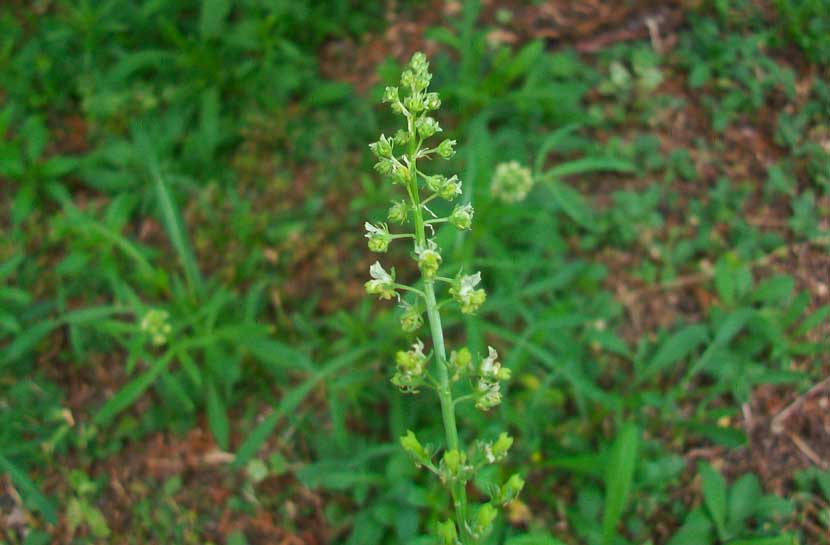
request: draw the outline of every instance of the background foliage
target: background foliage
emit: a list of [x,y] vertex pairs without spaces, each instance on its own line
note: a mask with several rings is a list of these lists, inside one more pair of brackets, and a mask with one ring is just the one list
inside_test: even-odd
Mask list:
[[[394,351],[401,347],[395,313],[363,298],[362,284],[372,258],[362,240],[362,217],[383,215],[391,196],[373,174],[366,143],[391,123],[376,100],[415,48],[427,49],[447,114],[440,122],[462,146],[449,170],[460,173],[477,213],[474,233],[437,232],[440,241],[467,270],[482,270],[490,297],[480,316],[450,319],[448,332],[467,335],[473,352],[496,345],[515,376],[496,415],[464,414],[477,435],[496,435],[505,424],[517,439],[512,458],[529,483],[491,540],[512,545],[666,543],[673,545],[826,543],[830,524],[830,439],[827,412],[830,177],[830,4],[825,0],[690,3],[655,12],[648,1],[607,7],[589,2],[590,18],[560,2],[452,2],[44,0],[2,3],[0,18],[0,519],[2,543],[269,543],[428,544],[426,513],[446,508],[440,488],[417,476],[395,439],[411,426],[440,437],[440,422],[428,398],[401,398],[388,383]],[[532,169],[536,184],[526,201],[505,205],[489,192],[495,165],[513,159]]]

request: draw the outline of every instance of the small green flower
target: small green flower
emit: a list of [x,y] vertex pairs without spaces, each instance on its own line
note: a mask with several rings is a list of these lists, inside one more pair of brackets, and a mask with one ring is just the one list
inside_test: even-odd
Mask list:
[[399,387],[403,393],[418,393],[418,387],[422,384],[428,360],[423,351],[424,346],[421,340],[416,340],[409,351],[398,351],[396,354],[396,364],[397,370],[392,379],[392,383]]
[[454,147],[456,144],[456,140],[444,139],[439,145],[436,149],[438,155],[445,159],[449,159],[455,154]]
[[402,436],[400,439],[400,443],[404,450],[406,452],[413,458],[417,465],[425,465],[429,463],[430,457],[426,449],[420,443],[413,431],[408,430],[406,435]]
[[497,498],[498,503],[504,505],[517,498],[524,486],[525,482],[519,474],[513,474],[501,488],[498,493]]
[[393,140],[388,138],[382,134],[379,140],[369,145],[371,151],[380,159],[387,158],[391,158],[393,150]]
[[473,208],[469,203],[464,205],[456,205],[449,217],[449,221],[457,228],[460,230],[466,230],[471,229],[474,212]]
[[141,331],[147,333],[150,337],[151,344],[154,346],[161,346],[167,343],[169,336],[172,331],[172,327],[169,323],[169,312],[159,309],[151,309],[146,312],[141,321],[140,326]]
[[472,275],[459,276],[450,288],[449,291],[454,300],[459,303],[462,313],[467,314],[475,314],[479,308],[486,300],[486,292],[482,289],[475,289],[475,286],[479,284],[481,279],[480,271]]
[[434,279],[442,261],[442,258],[434,241],[428,239],[426,247],[420,247],[415,249],[418,265],[424,278],[428,280]]
[[468,374],[472,371],[472,355],[468,348],[464,347],[457,351],[452,351],[448,361],[453,381],[456,381]]
[[490,382],[481,378],[476,385],[476,406],[479,410],[486,411],[500,404],[501,400],[500,383],[496,382]]
[[394,272],[391,274],[384,270],[380,263],[376,261],[370,268],[370,275],[372,279],[365,283],[365,289],[368,294],[375,294],[379,296],[379,299],[390,299],[393,297],[398,297],[394,287]]
[[393,103],[399,101],[399,91],[398,87],[392,86],[387,86],[384,91],[382,102],[387,103]]
[[410,134],[406,131],[399,129],[396,133],[394,137],[394,143],[398,145],[403,145],[407,144],[410,140]]
[[424,105],[426,109],[431,111],[439,109],[441,105],[441,101],[438,93],[432,92],[427,93],[424,99]]
[[455,523],[449,519],[445,521],[437,524],[436,532],[440,541],[440,545],[457,545],[458,541],[457,529]]
[[488,503],[481,506],[477,512],[473,529],[473,535],[479,538],[486,536],[490,531],[498,513],[495,507]]
[[388,220],[394,222],[401,224],[406,223],[408,214],[409,207],[405,201],[394,202],[390,208],[387,215]]
[[455,175],[448,179],[442,188],[438,192],[440,197],[448,201],[452,201],[458,196],[462,194],[462,182]]
[[491,191],[494,197],[507,203],[515,203],[524,200],[533,186],[534,182],[530,170],[521,166],[517,161],[511,161],[506,163],[502,163],[497,166],[491,182]]
[[383,253],[387,252],[391,239],[387,225],[382,223],[376,226],[366,221],[364,225],[366,232],[365,236],[368,240],[368,247],[371,251]]
[[473,466],[467,463],[467,458],[465,453],[457,449],[450,449],[445,451],[439,466],[439,477],[444,483],[465,482],[472,478]]
[[420,138],[425,139],[430,137],[437,133],[442,131],[442,130],[437,121],[433,118],[428,116],[424,116],[417,119],[415,123],[415,127]]
[[496,461],[497,460],[501,460],[506,456],[514,441],[512,437],[505,432],[502,432],[497,440],[492,446],[492,453]]
[[384,158],[375,163],[374,168],[377,172],[385,176],[391,175],[395,164],[392,160]]
[[401,316],[400,321],[402,330],[406,332],[414,332],[421,328],[423,324],[422,311],[414,305],[406,304],[404,306],[404,311]]
[[404,105],[409,112],[416,114],[424,110],[425,106],[422,98],[420,94],[414,94],[405,98],[403,102]]

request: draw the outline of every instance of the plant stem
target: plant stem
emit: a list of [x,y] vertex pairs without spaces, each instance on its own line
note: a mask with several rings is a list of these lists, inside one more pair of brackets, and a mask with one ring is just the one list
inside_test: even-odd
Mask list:
[[[449,375],[442,325],[434,290],[434,280],[424,278],[424,289],[426,309],[432,338],[436,363],[438,383],[437,391],[440,402],[446,441],[448,450],[461,450],[459,441],[455,415],[455,408]],[[409,156],[411,172],[408,184],[408,190],[413,204],[416,245],[426,246],[425,228],[417,179],[416,157],[417,151],[414,139],[413,120],[409,117],[409,130],[411,135]],[[463,483],[453,483],[450,488],[459,535],[463,545],[473,545],[467,527],[467,503],[466,490]]]

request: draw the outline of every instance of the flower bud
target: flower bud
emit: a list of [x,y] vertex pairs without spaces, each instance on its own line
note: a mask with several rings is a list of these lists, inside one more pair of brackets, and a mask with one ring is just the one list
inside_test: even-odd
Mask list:
[[394,203],[389,209],[387,217],[390,221],[402,224],[406,222],[409,208],[405,201],[400,201]]
[[486,379],[496,380],[502,365],[497,361],[498,357],[497,351],[492,347],[488,345],[488,356],[480,361],[479,374]]
[[439,468],[439,476],[443,483],[462,482],[466,482],[472,477],[473,467],[467,463],[466,454],[458,449],[451,449],[444,452]]
[[409,69],[407,69],[402,72],[401,79],[401,85],[405,87],[413,88],[415,84],[416,76],[414,72]]
[[396,161],[392,161],[391,171],[393,183],[397,183],[406,184],[409,178],[409,169],[405,166]]
[[499,512],[490,503],[486,503],[481,506],[476,514],[473,532],[477,537],[482,537],[488,534]]
[[432,136],[437,133],[442,131],[437,121],[433,117],[425,116],[416,120],[415,127],[420,137],[424,139]]
[[444,187],[448,181],[446,177],[441,175],[433,175],[425,177],[425,181],[426,185],[429,190],[437,193],[441,191]]
[[436,531],[437,536],[439,537],[440,545],[457,545],[458,542],[457,537],[457,529],[455,523],[448,519],[446,522],[438,523]]
[[486,292],[482,289],[475,289],[475,286],[479,284],[481,278],[480,271],[473,275],[466,275],[456,278],[449,290],[450,294],[456,302],[460,305],[462,313],[467,314],[475,314],[480,307],[486,300]]
[[472,369],[472,356],[469,350],[465,347],[464,347],[457,351],[452,351],[450,355],[449,362],[450,371],[452,375],[452,380],[455,381],[459,380],[462,376],[468,374]]
[[391,158],[393,149],[392,145],[392,141],[382,134],[378,141],[369,145],[371,151],[379,158]]
[[514,441],[514,439],[505,432],[502,432],[499,437],[496,441],[492,446],[492,452],[497,461],[506,457],[506,456]]
[[398,87],[392,86],[387,86],[385,89],[382,100],[382,102],[387,103],[393,103],[399,101],[399,92]]
[[457,205],[454,209],[449,217],[449,220],[454,226],[460,230],[466,230],[471,228],[474,211],[473,207],[469,204]]
[[452,201],[459,195],[462,193],[461,187],[462,183],[456,176],[453,176],[449,179],[448,179],[438,193],[440,197],[448,201]]
[[366,221],[364,225],[366,232],[365,236],[368,240],[368,246],[371,251],[382,253],[387,252],[391,239],[386,224],[382,224],[376,226]]
[[423,324],[422,312],[415,306],[406,304],[400,319],[401,328],[405,332],[414,332],[421,328]]
[[423,343],[418,339],[409,351],[398,351],[396,354],[396,362],[397,370],[392,379],[392,383],[400,388],[403,393],[418,393],[417,389],[423,381],[427,363],[427,358],[423,351]]
[[504,505],[517,498],[524,486],[525,482],[519,474],[513,474],[501,488],[499,491],[497,500],[500,504]]
[[416,254],[418,265],[425,279],[430,280],[435,277],[442,261],[442,258],[434,241],[429,240],[426,247],[420,247],[416,249]]
[[431,92],[427,93],[424,99],[424,105],[427,110],[435,110],[439,109],[441,105],[441,101],[437,92]]
[[416,114],[424,110],[424,105],[423,98],[418,94],[412,94],[404,99],[403,103],[406,108],[411,112]]
[[530,170],[521,166],[517,161],[511,161],[497,166],[491,182],[491,192],[497,198],[507,203],[514,203],[524,200],[534,183]]
[[374,168],[377,172],[383,175],[389,175],[392,173],[394,162],[388,159],[380,159],[376,164],[375,162]]
[[394,137],[394,143],[398,145],[404,145],[409,142],[410,136],[409,132],[399,129],[396,133]]
[[436,149],[437,154],[443,158],[448,159],[452,157],[455,154],[454,147],[457,141],[449,139],[444,139],[439,145]]
[[423,52],[418,51],[414,53],[409,62],[409,67],[415,72],[422,72],[428,70],[428,62],[426,56]]
[[400,438],[400,443],[405,452],[407,452],[415,461],[418,466],[429,463],[430,457],[425,448],[420,443],[412,430],[408,430],[406,434]]
[[169,323],[169,314],[167,311],[158,309],[149,309],[143,317],[140,324],[140,329],[149,335],[152,346],[161,346],[167,343],[169,336],[172,331],[172,327]]
[[500,382],[491,382],[480,378],[475,389],[476,402],[475,406],[480,410],[485,411],[500,404],[501,402]]
[[378,295],[380,299],[390,299],[397,294],[394,287],[394,269],[391,275],[384,270],[380,263],[376,261],[370,268],[370,275],[372,279],[365,283],[365,288],[368,294],[374,294]]

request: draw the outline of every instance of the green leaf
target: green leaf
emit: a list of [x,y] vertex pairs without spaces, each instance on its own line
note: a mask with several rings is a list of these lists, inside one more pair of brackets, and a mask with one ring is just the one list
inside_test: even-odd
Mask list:
[[185,273],[190,290],[195,294],[201,294],[202,280],[198,265],[183,227],[178,208],[161,174],[157,159],[149,143],[147,134],[140,129],[135,131],[135,140],[137,145],[146,159],[148,171],[155,184],[157,201],[161,211],[162,219],[171,242],[178,256]]
[[543,176],[548,179],[557,180],[568,175],[583,174],[601,171],[607,171],[627,173],[636,171],[636,167],[631,163],[624,160],[611,157],[585,157],[559,164],[546,171]]
[[798,545],[798,541],[796,537],[791,535],[780,535],[782,536],[768,537],[762,537],[746,539],[741,539],[729,541],[726,545]]
[[536,532],[535,533],[511,537],[506,541],[504,545],[565,545],[565,543],[547,534]]
[[712,526],[710,520],[702,510],[699,508],[690,512],[686,518],[683,525],[671,539],[667,545],[711,545],[715,542],[711,534]]
[[796,334],[803,335],[809,332],[819,325],[827,320],[830,315],[830,305],[824,305],[808,316],[803,321],[796,330]]
[[545,137],[536,155],[534,162],[534,176],[538,176],[542,175],[542,169],[548,154],[563,142],[570,134],[582,125],[577,123],[572,123],[558,129]]
[[573,220],[581,226],[587,229],[594,231],[598,228],[591,208],[586,202],[580,193],[564,183],[556,181],[551,188],[554,199],[563,211]]
[[318,107],[329,106],[338,102],[352,95],[353,91],[353,87],[349,84],[336,82],[325,82],[317,85],[306,96],[304,100],[305,104],[311,107]]
[[609,457],[605,483],[605,503],[603,515],[603,545],[610,545],[616,535],[616,529],[619,523],[630,492],[637,463],[637,455],[639,439],[639,431],[635,425],[627,422],[618,433]]
[[219,36],[223,29],[232,4],[229,0],[203,0],[201,9],[199,25],[200,33],[203,38],[214,38]]
[[59,178],[68,174],[78,168],[79,162],[76,158],[63,156],[52,156],[41,165],[41,170],[43,175],[50,178]]
[[217,392],[213,382],[208,382],[207,411],[208,423],[212,433],[218,444],[223,450],[227,450],[229,446],[229,422],[226,409],[224,403]]
[[155,361],[146,372],[126,385],[107,401],[94,417],[93,421],[99,425],[108,423],[114,416],[134,403],[155,381],[162,372],[165,371],[172,358],[173,351],[171,349],[161,358]]
[[644,371],[640,373],[640,380],[646,380],[670,366],[688,357],[701,345],[708,339],[708,328],[701,324],[694,324],[677,331],[664,341]]
[[699,472],[701,479],[702,488],[704,503],[716,527],[719,538],[722,540],[726,539],[727,491],[726,483],[721,474],[712,468],[709,464],[702,463]]
[[56,327],[58,326],[58,322],[53,320],[47,320],[28,327],[23,334],[16,336],[12,342],[0,354],[0,369],[9,364],[13,363],[31,350],[47,335]]
[[332,360],[322,369],[318,371],[299,385],[288,389],[275,410],[259,423],[244,441],[237,451],[233,466],[237,468],[244,467],[255,454],[271,434],[279,421],[285,415],[293,412],[316,385],[330,375],[351,364],[359,357],[363,355],[369,349],[361,348],[350,352]]
[[773,303],[785,301],[792,293],[795,285],[793,277],[786,275],[778,275],[767,279],[760,283],[753,293],[752,296],[753,301],[767,303]]
[[58,516],[55,508],[52,504],[40,491],[35,483],[20,469],[0,453],[0,469],[3,473],[7,473],[16,487],[20,489],[23,497],[31,507],[41,512],[48,521],[53,524],[57,523]]
[[730,488],[729,492],[728,507],[728,521],[730,529],[735,533],[739,532],[742,528],[745,521],[754,514],[758,501],[762,496],[762,489],[756,476],[752,473],[748,473],[736,480]]
[[755,311],[750,308],[741,308],[736,310],[729,315],[720,323],[712,343],[706,350],[699,360],[692,365],[686,375],[687,379],[708,366],[718,352],[732,340],[743,328],[749,320],[754,315]]

